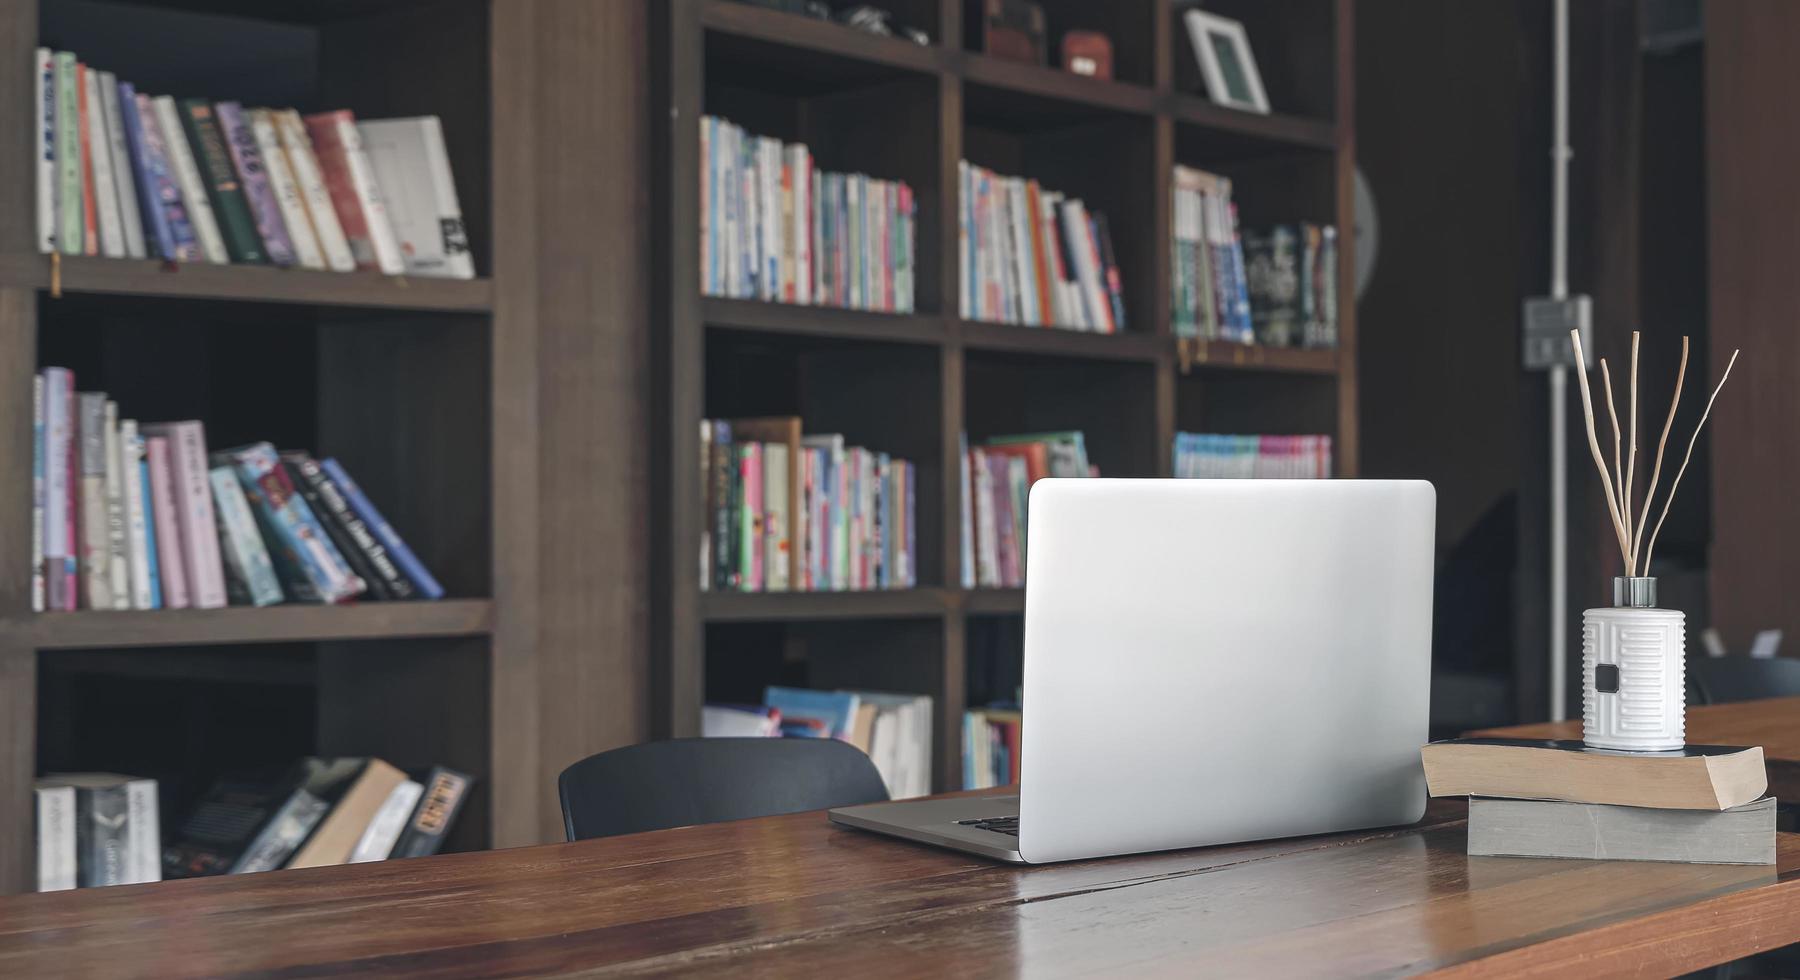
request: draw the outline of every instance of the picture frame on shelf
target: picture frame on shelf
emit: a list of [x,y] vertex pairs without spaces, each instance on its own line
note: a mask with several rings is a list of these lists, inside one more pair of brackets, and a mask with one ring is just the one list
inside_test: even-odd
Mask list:
[[1188,9],[1183,17],[1209,99],[1217,105],[1265,115],[1269,114],[1270,107],[1245,28],[1241,22],[1196,9]]

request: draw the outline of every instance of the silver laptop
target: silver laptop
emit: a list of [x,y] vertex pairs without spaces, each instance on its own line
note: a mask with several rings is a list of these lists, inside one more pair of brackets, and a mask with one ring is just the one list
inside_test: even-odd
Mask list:
[[1430,483],[1410,481],[1045,480],[1030,489],[1024,644],[1024,717],[1019,795],[894,802],[833,809],[829,818],[840,824],[1015,862],[1041,863],[1412,823],[1423,815],[1426,794],[1418,750],[1427,741],[1435,493]]

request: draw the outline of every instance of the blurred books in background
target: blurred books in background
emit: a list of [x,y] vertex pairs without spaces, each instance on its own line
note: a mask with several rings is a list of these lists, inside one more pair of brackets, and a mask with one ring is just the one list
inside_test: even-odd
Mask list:
[[707,704],[703,714],[703,735],[707,737],[767,737],[834,738],[852,744],[870,756],[894,799],[930,794],[933,699],[928,696],[865,691],[831,691],[773,686],[766,688],[762,705]]

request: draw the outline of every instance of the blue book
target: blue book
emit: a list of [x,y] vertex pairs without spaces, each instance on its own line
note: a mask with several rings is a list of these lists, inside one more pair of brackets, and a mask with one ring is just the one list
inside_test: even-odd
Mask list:
[[140,458],[139,462],[143,512],[147,517],[145,524],[146,549],[148,557],[148,577],[151,609],[163,609],[155,520],[148,519],[148,515],[153,515],[151,481],[147,458]]
[[118,84],[120,115],[125,132],[132,170],[139,189],[138,200],[144,227],[155,240],[159,257],[170,260],[177,259],[176,244],[147,147],[134,86],[127,81]]
[[356,515],[372,532],[404,574],[415,584],[424,599],[442,599],[446,592],[417,557],[334,458],[320,460],[320,466]]
[[265,442],[222,451],[214,457],[233,468],[256,518],[260,522],[277,554],[271,556],[285,573],[295,601],[337,603],[353,599],[367,588],[333,543],[302,496],[297,491],[272,445]]
[[860,702],[859,696],[851,692],[840,692],[770,686],[765,691],[764,704],[781,711],[784,735],[791,721],[810,719],[822,722],[831,737],[843,739],[849,736]]

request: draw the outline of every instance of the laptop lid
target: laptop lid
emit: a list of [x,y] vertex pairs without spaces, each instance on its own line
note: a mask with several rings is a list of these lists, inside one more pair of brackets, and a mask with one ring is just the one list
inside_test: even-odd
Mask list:
[[1423,481],[1352,481],[1044,479],[1030,489],[1025,625],[1024,704],[1019,849],[1026,861],[1043,862],[1411,823],[1422,816],[1426,796],[1418,749],[1427,741],[1435,491]]

